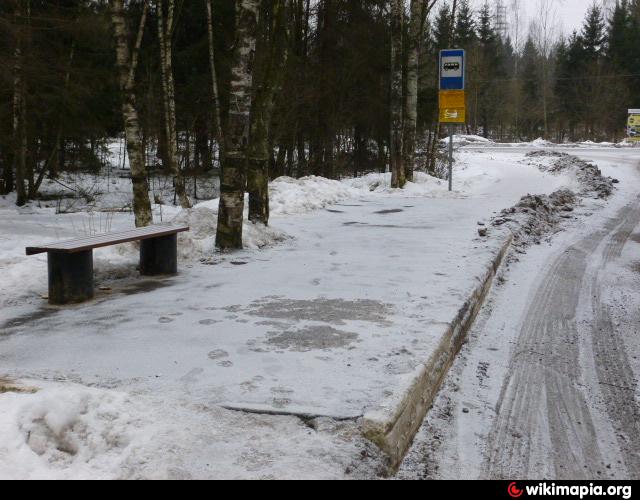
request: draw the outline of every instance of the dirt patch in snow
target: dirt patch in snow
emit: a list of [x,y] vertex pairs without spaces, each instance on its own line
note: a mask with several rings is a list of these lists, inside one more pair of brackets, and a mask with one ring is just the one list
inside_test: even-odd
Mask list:
[[13,393],[31,394],[35,394],[38,390],[37,388],[24,386],[17,384],[13,381],[6,378],[0,378],[0,394]]
[[248,309],[247,315],[273,319],[283,319],[295,321],[318,321],[331,323],[339,325],[345,325],[347,321],[365,321],[384,325],[388,324],[388,316],[391,312],[390,307],[379,301],[365,299],[359,300],[328,299],[320,298],[313,300],[296,300],[277,297],[267,298],[260,302],[254,302]]
[[511,230],[514,236],[513,244],[516,249],[522,251],[527,247],[533,244],[540,244],[545,236],[555,231],[559,223],[563,219],[570,218],[577,201],[577,197],[571,190],[560,190],[548,195],[528,195],[522,198],[520,202],[511,208],[503,210],[492,222],[493,227],[506,226]]
[[271,334],[266,343],[277,348],[300,352],[308,352],[314,350],[323,350],[341,348],[345,348],[357,341],[358,335],[354,333],[350,332],[341,331],[326,325],[316,325],[293,331],[286,331],[282,333]]

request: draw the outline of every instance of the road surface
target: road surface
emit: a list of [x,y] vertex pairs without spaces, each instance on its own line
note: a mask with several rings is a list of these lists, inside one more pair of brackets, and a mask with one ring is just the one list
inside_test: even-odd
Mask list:
[[504,272],[443,387],[398,475],[403,478],[552,478],[557,479],[640,478],[640,414],[638,376],[640,369],[640,151],[594,150],[570,152],[597,162],[607,174],[622,179],[618,193],[603,207],[584,208],[581,214],[547,245],[533,248]]

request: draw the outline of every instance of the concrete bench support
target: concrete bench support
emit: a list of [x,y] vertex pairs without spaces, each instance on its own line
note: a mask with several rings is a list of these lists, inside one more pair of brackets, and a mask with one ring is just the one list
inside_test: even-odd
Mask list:
[[177,234],[165,236],[141,241],[140,256],[140,274],[144,276],[173,275],[177,273],[178,269],[177,264]]
[[52,251],[48,253],[49,299],[49,303],[53,305],[63,305],[83,302],[94,297],[93,251],[88,250],[83,252],[69,253]]

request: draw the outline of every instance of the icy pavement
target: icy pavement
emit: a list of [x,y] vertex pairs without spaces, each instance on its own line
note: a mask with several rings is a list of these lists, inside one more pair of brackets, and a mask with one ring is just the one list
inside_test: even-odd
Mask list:
[[[1,409],[0,472],[15,477],[80,476],[139,477],[341,477],[379,467],[375,459],[361,463],[371,448],[358,436],[358,418],[382,400],[403,389],[407,376],[434,351],[444,327],[457,313],[502,241],[491,228],[487,239],[478,237],[478,226],[528,193],[548,194],[562,187],[575,187],[577,181],[570,173],[552,174],[521,162],[522,153],[462,153],[457,167],[454,194],[429,177],[401,192],[388,189],[388,175],[340,182],[292,181],[290,191],[282,186],[272,223],[278,244],[222,256],[213,253],[211,236],[201,238],[181,262],[181,275],[167,279],[139,279],[135,274],[135,249],[131,246],[96,251],[97,285],[102,288],[95,302],[59,309],[46,306],[46,259],[23,257],[26,244],[78,234],[98,222],[91,214],[55,215],[54,209],[12,208],[7,200],[0,204],[0,264],[4,278],[0,288],[0,375],[43,390],[0,395]],[[117,213],[108,222],[114,230],[131,225],[131,216]],[[212,218],[216,211],[205,203],[200,216]]]

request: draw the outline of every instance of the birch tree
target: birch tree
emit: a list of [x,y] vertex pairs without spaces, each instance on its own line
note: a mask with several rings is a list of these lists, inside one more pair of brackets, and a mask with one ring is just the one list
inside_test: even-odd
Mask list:
[[390,142],[390,162],[392,177],[391,188],[403,188],[406,183],[406,177],[403,162],[403,61],[402,52],[404,8],[402,0],[391,0],[391,67],[390,126],[391,133]]
[[242,249],[243,214],[247,172],[247,159],[252,99],[252,74],[260,0],[237,0],[236,5],[236,41],[232,61],[228,125],[226,133],[221,175],[220,199],[216,239],[216,246],[221,249]]
[[281,90],[288,53],[287,0],[272,0],[271,5],[270,15],[265,24],[265,28],[256,57],[260,61],[257,65],[261,70],[258,81],[254,85],[254,100],[251,119],[247,185],[247,190],[249,194],[249,221],[268,225],[269,215],[268,167],[269,163],[269,135],[276,96]]
[[110,0],[111,17],[115,37],[116,49],[116,63],[119,77],[126,142],[130,164],[133,194],[133,208],[137,227],[147,226],[153,222],[145,164],[144,147],[140,130],[140,123],[136,105],[135,78],[139,54],[149,9],[148,2],[144,1],[142,15],[134,47],[130,51],[128,39],[128,30],[124,10],[123,0]]
[[178,155],[177,128],[175,94],[175,84],[173,68],[173,39],[175,12],[175,0],[167,0],[167,15],[165,20],[163,0],[156,0],[160,57],[161,75],[167,157],[170,171],[174,178],[175,192],[182,208],[190,208],[191,204],[186,193],[184,177],[179,166]]
[[406,78],[406,89],[404,119],[404,127],[403,160],[407,181],[413,181],[413,172],[414,168],[418,111],[418,82],[419,52],[426,19],[437,0],[411,0],[410,9],[410,18],[408,39],[407,41],[408,51]]

